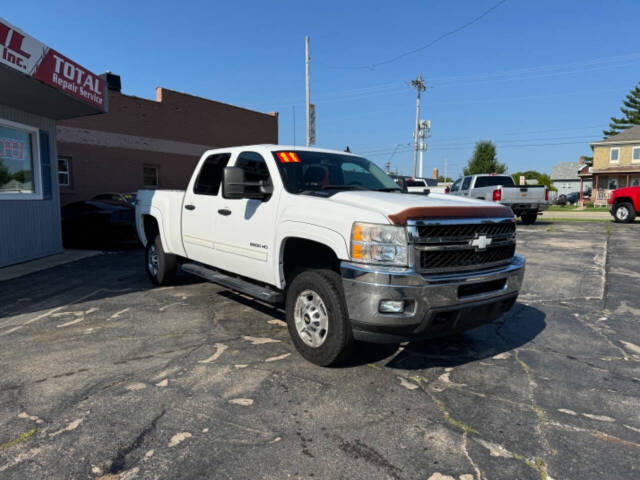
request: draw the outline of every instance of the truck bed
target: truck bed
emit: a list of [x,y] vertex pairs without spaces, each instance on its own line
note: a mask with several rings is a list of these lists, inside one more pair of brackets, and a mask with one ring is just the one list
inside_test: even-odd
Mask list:
[[145,246],[148,240],[144,233],[144,224],[143,217],[153,212],[153,216],[159,219],[161,236],[163,246],[166,252],[181,256],[186,256],[181,237],[182,213],[182,208],[185,194],[185,190],[163,189],[145,189],[137,191],[136,208],[136,224],[139,237]]

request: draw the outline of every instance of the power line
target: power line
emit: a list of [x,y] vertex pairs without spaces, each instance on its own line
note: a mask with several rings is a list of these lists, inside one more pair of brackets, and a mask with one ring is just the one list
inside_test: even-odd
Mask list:
[[508,0],[501,0],[470,21],[440,35],[425,45],[419,47],[402,53],[394,57],[375,63],[369,65],[353,66],[332,66],[324,65],[329,68],[340,69],[374,69],[379,66],[389,64],[408,56],[424,50],[432,46],[446,38],[455,34],[463,30],[476,23],[506,2]]
[[[573,140],[580,139],[588,142],[593,140],[593,136],[582,135],[572,136],[558,136],[548,137],[528,138],[510,139],[504,139],[490,140],[499,147],[526,142],[548,141],[555,140]],[[451,147],[466,147],[473,146],[484,137],[481,136],[477,136],[475,137],[460,137],[459,140],[470,138],[472,138],[472,141],[464,142],[438,143],[440,142],[431,143],[431,146],[440,148]],[[387,145],[358,152],[362,154],[379,153],[389,152],[391,145]],[[399,144],[395,147],[401,146],[408,151],[412,149],[407,147],[409,144]],[[456,140],[454,137],[447,140]]]
[[[508,70],[492,73],[482,73],[466,76],[434,77],[430,79],[430,88],[438,88],[482,82],[520,81],[535,78],[563,75],[621,67],[637,64],[640,60],[640,53],[619,56],[601,57],[584,61],[565,64],[548,64],[529,68]],[[394,95],[406,92],[406,85],[401,82],[394,82],[347,90],[340,92],[329,92],[315,96],[316,104],[325,103],[331,103],[363,99],[377,96]],[[290,97],[267,102],[254,103],[244,100],[240,103],[250,105],[254,108],[298,105],[303,106],[305,102],[298,97]]]

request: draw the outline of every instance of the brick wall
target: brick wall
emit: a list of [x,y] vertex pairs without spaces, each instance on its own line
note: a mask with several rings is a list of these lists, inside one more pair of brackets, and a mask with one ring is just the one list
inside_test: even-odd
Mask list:
[[198,158],[208,148],[278,142],[278,114],[266,114],[165,89],[159,87],[156,91],[156,101],[125,95],[119,92],[109,91],[109,112],[105,114],[62,121],[58,123],[58,155],[70,159],[70,186],[60,186],[61,204],[65,204],[105,192],[131,192],[143,187],[143,165],[151,165],[159,167],[159,188],[185,188]]
[[[632,148],[640,146],[640,143],[632,145],[627,144],[619,145],[612,145],[594,146],[593,153],[594,160],[593,167],[595,169],[603,169],[611,166],[624,165],[632,165]],[[610,163],[610,152],[611,148],[619,148],[619,162],[615,163]]]

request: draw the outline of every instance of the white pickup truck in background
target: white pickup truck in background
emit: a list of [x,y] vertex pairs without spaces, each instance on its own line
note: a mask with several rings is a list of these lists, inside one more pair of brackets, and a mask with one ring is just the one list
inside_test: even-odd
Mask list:
[[489,174],[478,174],[463,177],[456,180],[451,187],[450,194],[483,200],[498,202],[511,208],[515,215],[521,218],[522,223],[527,225],[534,224],[539,214],[549,207],[549,190],[543,185],[516,185],[511,175]]
[[511,209],[493,203],[442,195],[414,195],[403,193],[398,185],[372,162],[352,154],[326,150],[270,145],[259,145],[209,150],[200,158],[186,191],[140,190],[137,195],[136,222],[139,237],[146,248],[145,267],[154,284],[169,284],[177,268],[273,305],[284,305],[289,332],[296,349],[309,361],[326,366],[345,360],[355,340],[398,343],[413,338],[443,336],[493,321],[514,305],[522,282],[525,260],[515,253],[516,226]]

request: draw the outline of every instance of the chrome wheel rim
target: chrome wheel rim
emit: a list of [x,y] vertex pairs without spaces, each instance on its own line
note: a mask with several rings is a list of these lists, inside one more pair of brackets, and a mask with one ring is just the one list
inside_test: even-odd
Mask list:
[[294,319],[297,332],[299,336],[305,344],[313,348],[317,348],[321,346],[327,338],[328,328],[328,315],[326,307],[321,297],[314,290],[305,290],[299,294],[296,300],[294,308]]
[[151,245],[148,251],[147,259],[147,263],[148,269],[152,276],[156,277],[158,273],[158,254],[155,245]]
[[629,212],[627,208],[627,207],[622,206],[624,207],[619,207],[616,211],[616,215],[619,220],[623,221],[627,219],[629,215]]

